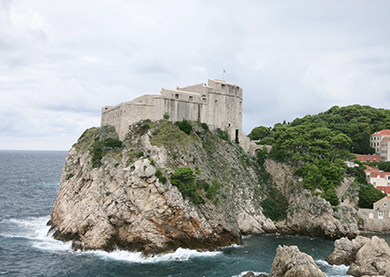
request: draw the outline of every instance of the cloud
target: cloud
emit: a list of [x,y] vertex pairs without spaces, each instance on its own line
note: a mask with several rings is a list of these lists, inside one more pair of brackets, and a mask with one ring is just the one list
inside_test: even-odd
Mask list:
[[222,78],[222,70],[226,69],[225,80],[235,83],[244,89],[244,131],[248,133],[254,127],[260,125],[271,126],[278,122],[321,112],[335,105],[361,104],[382,107],[389,107],[390,37],[388,10],[390,3],[383,1],[286,1],[207,1],[201,0],[179,1],[118,1],[114,4],[103,0],[61,1],[14,1],[0,0],[0,124],[1,148],[69,149],[86,127],[99,125],[101,107],[127,101],[144,94],[158,94],[161,88],[173,88]]

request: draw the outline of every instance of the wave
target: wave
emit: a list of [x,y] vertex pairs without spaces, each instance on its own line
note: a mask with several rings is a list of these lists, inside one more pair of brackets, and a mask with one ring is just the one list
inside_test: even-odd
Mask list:
[[348,271],[349,267],[344,265],[331,265],[324,260],[315,260],[315,262],[319,267],[321,270],[326,272],[329,277],[333,277],[350,276],[345,273]]
[[[71,242],[62,242],[54,239],[49,235],[47,235],[50,227],[45,225],[50,218],[50,216],[45,216],[43,217],[31,217],[24,219],[10,219],[0,221],[1,230],[0,235],[7,238],[20,238],[29,240],[32,246],[44,251],[65,251],[73,253],[76,255],[93,255],[105,260],[116,260],[137,263],[153,263],[171,261],[186,261],[192,258],[199,257],[208,257],[222,254],[222,251],[201,251],[179,248],[175,252],[166,254],[158,255],[150,257],[146,257],[140,252],[131,252],[123,250],[117,250],[110,252],[100,250],[82,251],[75,251],[71,249]],[[233,245],[232,247],[239,247]]]
[[71,251],[71,242],[65,243],[54,239],[50,236],[47,236],[50,227],[45,225],[50,218],[50,216],[45,216],[43,217],[29,217],[25,219],[9,219],[0,221],[0,226],[2,226],[0,236],[8,238],[18,238],[25,239],[29,240],[32,246],[39,249],[43,250],[58,251]]
[[134,263],[143,263],[141,264],[152,263],[164,262],[175,261],[186,261],[192,258],[201,257],[206,257],[215,256],[223,253],[220,251],[200,251],[182,248],[178,248],[175,252],[171,253],[158,255],[150,257],[146,257],[140,252],[131,252],[123,250],[116,250],[111,252],[107,252],[98,250],[94,251],[84,251],[86,252],[77,251],[79,255],[95,255],[105,260],[113,260],[124,261]]
[[[238,275],[234,275],[231,277],[241,277],[248,273],[249,272],[251,271],[244,271],[242,272]],[[256,276],[262,274],[268,275],[268,273],[266,272],[260,272],[252,271]]]

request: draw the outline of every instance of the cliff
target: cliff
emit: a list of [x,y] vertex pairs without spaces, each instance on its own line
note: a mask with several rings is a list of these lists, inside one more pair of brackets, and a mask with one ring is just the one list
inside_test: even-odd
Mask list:
[[[287,166],[268,160],[265,165],[248,156],[238,144],[229,141],[225,132],[218,130],[210,133],[206,124],[193,123],[179,127],[165,120],[155,122],[145,121],[131,125],[125,139],[120,143],[113,127],[107,126],[86,130],[69,152],[62,172],[60,188],[48,223],[51,227],[50,231],[54,238],[65,241],[72,241],[74,249],[99,249],[112,250],[116,248],[143,252],[147,255],[171,251],[180,247],[203,250],[241,243],[241,235],[259,235],[272,232],[278,232],[337,238],[344,236],[352,238],[358,233],[354,213],[336,218],[331,205],[322,198],[310,195],[299,189],[299,182],[292,177],[292,171]],[[263,214],[270,214],[279,208],[278,199],[287,199],[288,208],[282,209],[274,222]]]
[[[239,146],[226,140],[223,132],[218,135],[209,132],[206,125],[194,125],[194,130],[188,135],[168,121],[152,122],[145,121],[131,126],[123,146],[108,142],[115,142],[117,137],[113,129],[108,127],[94,128],[87,130],[69,152],[63,169],[58,196],[49,223],[54,238],[66,241],[72,240],[74,249],[100,249],[111,250],[116,247],[149,254],[172,251],[180,247],[196,249],[214,249],[218,247],[241,243],[241,234],[260,234],[276,231],[274,223],[263,215],[259,204],[260,198],[254,192],[258,186],[258,177],[251,165],[249,159]],[[195,172],[197,188],[196,197],[184,197],[177,186],[172,185],[170,177],[175,170],[184,167],[190,168]],[[220,184],[220,189],[212,193],[211,184]]]

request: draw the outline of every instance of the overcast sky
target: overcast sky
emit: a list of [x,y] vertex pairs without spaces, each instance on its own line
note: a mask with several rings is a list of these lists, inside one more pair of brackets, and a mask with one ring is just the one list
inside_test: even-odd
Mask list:
[[354,104],[368,105],[379,108],[388,108],[390,103],[390,0],[318,0],[219,1],[205,0],[181,1],[81,0],[54,1],[50,0],[0,0],[0,149],[17,149],[68,150],[86,128],[100,125],[101,106],[118,104],[145,94],[158,94],[162,88],[175,88],[205,82],[209,79],[221,79],[223,69],[227,70],[223,79],[241,86],[244,91],[244,132],[249,133],[256,125],[271,126],[284,120],[290,122],[296,118],[325,111],[334,105],[343,106]]

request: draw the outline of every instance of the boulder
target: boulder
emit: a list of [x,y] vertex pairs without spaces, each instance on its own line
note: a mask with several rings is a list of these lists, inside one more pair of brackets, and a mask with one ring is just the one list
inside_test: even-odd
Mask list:
[[360,276],[364,275],[373,276],[390,276],[390,249],[388,245],[384,239],[381,239],[376,236],[373,236],[372,239],[365,243],[356,254],[356,259],[351,265],[347,273],[354,276]]
[[365,237],[359,236],[352,240],[347,239],[349,238],[344,237],[335,241],[334,244],[335,248],[333,253],[325,259],[329,264],[334,265],[345,265],[349,266],[355,261],[357,252],[368,242],[371,240]]
[[314,262],[312,257],[300,251],[297,246],[283,246],[283,247],[279,245],[277,249],[277,253],[273,262],[272,268],[269,274],[270,277],[282,277],[286,276],[291,277],[326,277],[326,274],[322,272]]

